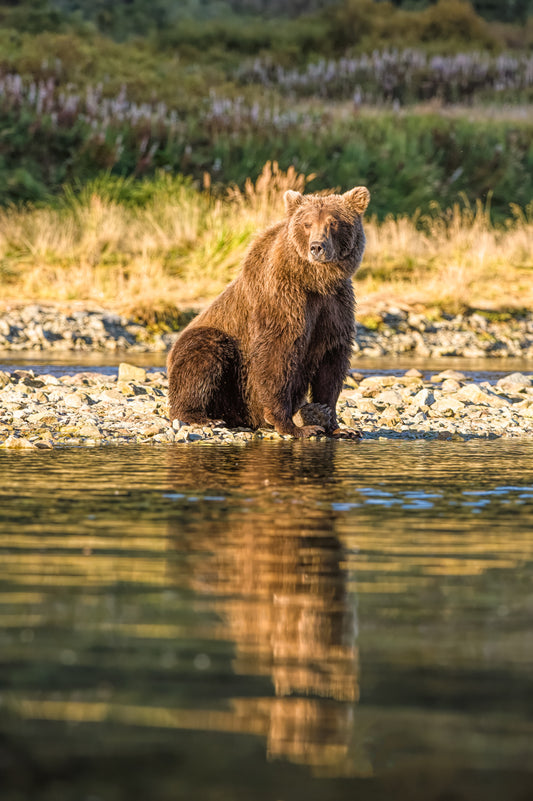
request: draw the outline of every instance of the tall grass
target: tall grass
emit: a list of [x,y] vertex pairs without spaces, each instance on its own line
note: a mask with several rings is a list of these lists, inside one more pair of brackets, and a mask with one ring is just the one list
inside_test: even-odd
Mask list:
[[359,294],[373,304],[379,299],[434,306],[453,313],[472,308],[531,308],[533,301],[533,202],[524,210],[512,204],[505,225],[495,227],[491,221],[490,206],[479,201],[472,206],[465,199],[444,211],[435,203],[430,214],[413,218],[389,218],[379,225],[374,219],[367,227],[367,250],[363,266],[357,277],[361,287]]
[[[257,181],[247,181],[243,190],[235,186],[222,197],[211,194],[208,177],[201,192],[185,179],[161,175],[157,180],[99,179],[78,192],[68,191],[53,207],[3,210],[0,214],[0,296],[6,301],[91,301],[122,310],[166,307],[170,302],[181,307],[201,307],[220,292],[237,271],[252,238],[260,230],[283,215],[282,193],[289,188],[303,191],[311,176],[305,177],[293,169],[283,172],[276,163],[267,163]],[[533,307],[533,204],[524,210],[511,206],[505,226],[493,227],[488,205],[462,203],[444,211],[437,206],[425,216],[387,218],[383,223],[370,215],[366,223],[368,245],[363,266],[357,276],[357,295],[365,307],[386,300],[439,306],[450,310],[466,307]]]

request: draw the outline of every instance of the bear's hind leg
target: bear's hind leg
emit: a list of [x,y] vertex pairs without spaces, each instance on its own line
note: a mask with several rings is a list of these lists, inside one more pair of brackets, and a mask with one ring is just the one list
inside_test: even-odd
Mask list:
[[246,425],[247,421],[246,407],[243,400],[242,363],[240,352],[235,340],[217,329],[205,327],[195,327],[185,331],[175,343],[168,356],[167,367],[169,386],[169,415],[171,420],[177,419],[190,424],[211,425],[223,421],[228,426],[233,427]]

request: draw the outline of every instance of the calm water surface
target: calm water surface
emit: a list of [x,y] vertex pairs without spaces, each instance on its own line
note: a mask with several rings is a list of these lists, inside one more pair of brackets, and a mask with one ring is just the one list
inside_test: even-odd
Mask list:
[[[504,358],[481,358],[447,357],[431,358],[400,354],[393,357],[354,357],[351,364],[353,369],[364,374],[390,374],[401,375],[411,368],[418,368],[426,378],[447,369],[453,369],[464,373],[472,380],[490,380],[494,382],[499,378],[513,372],[522,372],[533,377],[533,363],[531,359],[508,357]],[[54,363],[50,365],[50,355],[46,351],[26,352],[9,352],[0,350],[0,370],[31,369],[37,374],[45,373],[59,375],[92,370],[109,375],[117,375],[120,362],[130,362],[150,370],[165,370],[166,353],[134,353],[66,352],[54,356]]]
[[0,453],[0,796],[3,801],[101,801],[199,799],[203,801],[295,801],[372,799],[522,801],[533,798],[533,442],[259,442],[240,446],[207,444]]

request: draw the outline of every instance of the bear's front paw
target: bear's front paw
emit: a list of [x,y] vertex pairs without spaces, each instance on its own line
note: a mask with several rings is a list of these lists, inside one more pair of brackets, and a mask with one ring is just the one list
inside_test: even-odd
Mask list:
[[296,425],[301,427],[310,426],[319,426],[324,428],[324,430],[329,431],[333,428],[338,426],[333,412],[331,408],[324,404],[316,403],[308,403],[303,405],[293,417],[293,421]]
[[357,440],[361,439],[363,435],[361,431],[356,429],[350,428],[337,428],[331,432],[331,436],[334,438],[344,439]]

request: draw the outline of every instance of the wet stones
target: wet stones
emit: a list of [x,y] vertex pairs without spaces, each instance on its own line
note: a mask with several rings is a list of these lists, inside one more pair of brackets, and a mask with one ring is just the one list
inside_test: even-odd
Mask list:
[[65,351],[108,351],[161,352],[167,349],[172,339],[172,335],[150,331],[127,317],[99,308],[66,311],[52,306],[32,304],[27,306],[8,308],[0,311],[0,350],[20,352],[25,350],[58,352]]
[[[360,316],[356,332],[355,353],[364,356],[375,356],[409,354],[426,357],[444,356],[487,357],[521,356],[533,358],[533,313],[523,313],[514,317],[507,314],[476,313],[452,315],[416,312],[390,306],[382,311]],[[67,310],[45,305],[31,304],[26,306],[7,308],[0,311],[0,351],[94,351],[163,352],[171,346],[178,334],[157,332],[125,316],[99,307]]]
[[[349,402],[342,419],[349,426],[356,420],[365,438],[434,438],[461,441],[475,437],[486,438],[533,435],[533,426],[530,421],[533,417],[533,384],[528,376],[517,374],[509,383],[502,378],[495,384],[485,381],[480,384],[474,383],[457,371],[444,371],[424,381],[418,372],[408,371],[404,376],[388,376],[379,391],[379,376],[361,380],[357,387],[350,383]],[[371,386],[372,400],[367,397]],[[410,384],[415,378],[420,385]]]
[[513,317],[509,314],[477,313],[451,315],[442,314],[416,313],[410,310],[390,307],[379,312],[361,316],[357,327],[355,352],[364,356],[375,356],[409,354],[424,357],[457,356],[472,358],[518,356],[533,358],[533,313]]
[[[172,443],[186,444],[224,442],[242,444],[252,440],[279,440],[280,436],[273,430],[228,429],[223,426],[189,426],[175,420],[172,426],[168,418],[166,377],[160,372],[149,372],[128,364],[117,377],[93,372],[57,377],[46,375],[35,376],[31,370],[3,371],[0,375],[0,447],[19,452],[66,446],[96,446],[137,442],[165,445]],[[425,380],[419,371],[408,370],[404,375],[364,376],[353,371],[339,400],[337,412],[342,425],[362,430],[364,439],[439,439],[458,442],[477,437],[483,438],[533,436],[533,382],[527,374],[513,373],[494,382],[473,383],[461,373],[445,371]],[[309,410],[304,409],[300,417],[305,421]]]
[[36,445],[26,438],[13,435],[7,436],[7,438],[3,446],[9,449],[27,450],[36,448]]

